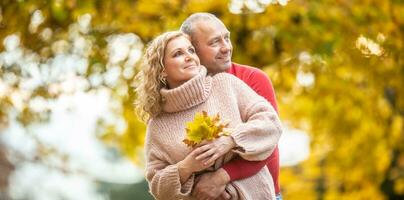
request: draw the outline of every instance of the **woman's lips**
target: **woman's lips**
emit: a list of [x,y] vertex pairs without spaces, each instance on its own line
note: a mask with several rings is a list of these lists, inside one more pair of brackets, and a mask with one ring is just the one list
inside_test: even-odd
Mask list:
[[196,64],[192,64],[192,65],[185,66],[184,69],[192,68],[198,66]]

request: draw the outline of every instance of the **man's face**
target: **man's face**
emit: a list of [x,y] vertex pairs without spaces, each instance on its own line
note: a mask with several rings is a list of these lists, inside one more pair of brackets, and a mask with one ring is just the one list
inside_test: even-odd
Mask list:
[[231,67],[232,45],[230,39],[230,33],[224,25],[224,24],[219,21],[215,20],[208,20],[204,21],[199,21],[194,24],[194,31],[192,41],[196,49],[196,51],[200,59],[202,65],[206,67],[210,73],[217,73],[222,72],[226,70]]

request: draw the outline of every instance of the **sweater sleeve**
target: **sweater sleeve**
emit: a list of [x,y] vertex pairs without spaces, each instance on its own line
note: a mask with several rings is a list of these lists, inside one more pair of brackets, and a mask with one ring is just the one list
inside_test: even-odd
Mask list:
[[158,144],[158,142],[154,141],[152,137],[149,136],[154,133],[151,133],[149,127],[148,128],[145,147],[146,149],[146,179],[149,184],[150,192],[156,200],[177,199],[189,199],[191,193],[195,178],[194,174],[183,184],[181,184],[177,164],[169,164],[168,162],[160,152],[158,146],[151,144]]
[[266,100],[257,94],[243,82],[235,77],[231,77],[233,84],[232,84],[235,92],[240,113],[243,123],[237,125],[232,132],[231,136],[234,138],[237,148],[233,151],[237,153],[246,160],[255,161],[264,160],[268,158],[276,147],[282,131],[281,127],[281,123],[275,110]]
[[[274,177],[274,181],[277,182],[277,178],[279,173],[279,158],[278,147],[275,147],[274,151],[266,160],[258,161],[249,161],[239,157],[229,162],[224,164],[223,168],[227,173],[230,177],[230,180],[233,181],[249,177],[259,172],[264,166],[268,164],[270,171],[271,175]],[[248,77],[245,81],[257,94],[263,97],[272,105],[274,109],[278,112],[276,97],[274,88],[272,83],[270,79],[263,72],[258,70],[254,70]]]

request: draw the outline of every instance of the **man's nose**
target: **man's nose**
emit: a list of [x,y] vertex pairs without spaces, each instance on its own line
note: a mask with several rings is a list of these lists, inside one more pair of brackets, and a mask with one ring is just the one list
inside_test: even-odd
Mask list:
[[231,49],[231,45],[229,41],[225,40],[223,40],[222,43],[220,50],[222,53],[226,53],[230,51]]

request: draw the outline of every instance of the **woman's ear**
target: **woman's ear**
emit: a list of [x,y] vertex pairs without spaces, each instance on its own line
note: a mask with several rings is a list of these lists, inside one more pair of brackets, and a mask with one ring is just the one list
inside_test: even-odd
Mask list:
[[167,77],[168,76],[164,68],[162,72],[161,73],[162,78],[163,77]]

